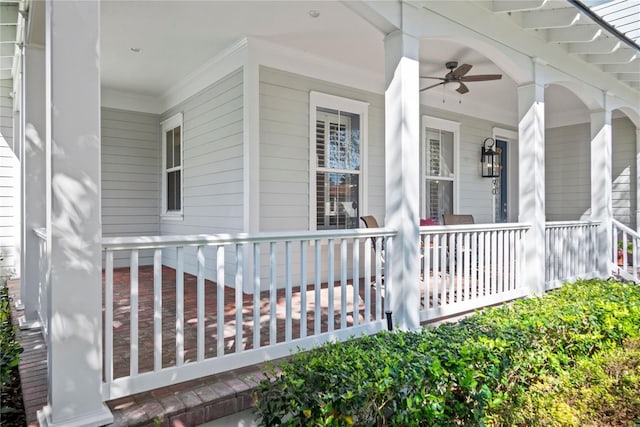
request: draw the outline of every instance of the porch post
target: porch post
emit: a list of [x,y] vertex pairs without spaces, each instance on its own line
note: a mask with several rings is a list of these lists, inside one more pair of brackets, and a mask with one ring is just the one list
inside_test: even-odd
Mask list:
[[77,0],[47,0],[45,5],[46,61],[46,187],[47,199],[46,212],[49,289],[48,403],[38,414],[39,424],[51,426],[97,426],[113,423],[113,417],[102,398],[101,239],[100,210],[100,83],[99,56],[100,2]]
[[23,218],[21,294],[21,300],[24,306],[24,315],[20,320],[20,328],[28,328],[40,325],[37,311],[38,303],[39,239],[33,232],[33,228],[42,228],[46,226],[45,157],[45,53],[43,49],[38,47],[25,47],[23,75],[24,83],[24,109],[23,113],[24,125],[24,150],[22,174],[23,192]]
[[590,147],[591,157],[591,218],[602,222],[598,229],[597,238],[597,270],[600,277],[607,277],[611,275],[611,230],[612,208],[612,139],[611,110],[591,111],[591,143]]
[[636,231],[640,233],[640,127],[636,127],[635,131],[636,151]]
[[527,235],[524,251],[523,279],[531,294],[542,294],[545,290],[545,133],[544,110],[544,86],[538,80],[518,88],[518,107],[519,127],[518,131],[519,145],[519,221],[532,225]]
[[399,30],[387,35],[385,42],[386,81],[385,102],[385,142],[386,210],[385,225],[397,229],[398,233],[394,240],[392,258],[387,258],[386,263],[391,263],[392,285],[389,290],[389,306],[393,314],[394,326],[401,329],[417,329],[419,325],[419,185],[419,66],[418,58],[419,41]]

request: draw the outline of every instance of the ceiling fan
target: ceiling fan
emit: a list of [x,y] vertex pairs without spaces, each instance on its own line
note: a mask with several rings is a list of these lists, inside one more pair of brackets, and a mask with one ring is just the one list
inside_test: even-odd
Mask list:
[[439,77],[421,76],[421,78],[442,80],[441,82],[431,85],[420,90],[421,92],[435,87],[449,83],[459,83],[459,87],[455,90],[461,94],[469,92],[468,88],[465,84],[465,82],[473,82],[494,80],[498,80],[502,78],[502,74],[466,75],[473,66],[468,64],[463,64],[459,66],[457,61],[448,61],[445,65],[449,72],[443,77]]

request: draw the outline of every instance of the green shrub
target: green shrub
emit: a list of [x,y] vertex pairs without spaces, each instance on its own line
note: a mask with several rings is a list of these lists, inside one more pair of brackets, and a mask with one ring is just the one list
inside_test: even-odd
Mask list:
[[[257,409],[263,425],[415,425],[438,426],[469,425],[531,425],[527,421],[535,398],[530,390],[542,390],[537,395],[548,399],[547,389],[562,382],[561,376],[574,369],[586,369],[583,360],[592,360],[599,366],[632,339],[640,337],[640,287],[616,282],[591,280],[570,284],[541,298],[523,300],[501,308],[485,310],[456,324],[447,324],[414,332],[381,333],[376,336],[354,339],[344,343],[333,343],[296,355],[267,375],[267,379],[259,384],[255,393]],[[576,398],[566,398],[564,407],[560,401],[554,406],[555,420],[576,418],[582,424],[585,418],[570,405]],[[625,377],[630,387],[640,388],[637,375]],[[631,405],[629,416],[633,414],[635,406]],[[599,387],[608,391],[612,387]],[[625,359],[626,364],[636,363]]]
[[10,315],[10,304],[7,289],[0,285],[0,386],[4,387],[9,382],[13,369],[18,366],[19,361],[19,357],[23,350],[15,340],[15,327],[12,325]]

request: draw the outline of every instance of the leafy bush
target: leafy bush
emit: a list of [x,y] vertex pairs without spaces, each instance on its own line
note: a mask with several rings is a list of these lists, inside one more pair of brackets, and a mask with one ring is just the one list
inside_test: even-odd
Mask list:
[[7,289],[0,285],[0,394],[2,395],[0,409],[0,414],[5,414],[15,409],[5,405],[5,391],[14,389],[8,386],[12,385],[14,371],[17,367],[19,362],[19,357],[23,350],[15,340],[15,328],[11,325],[10,310],[10,304]]
[[15,340],[15,327],[12,325],[10,315],[10,304],[7,289],[0,286],[0,385],[5,386],[8,382],[13,369],[18,366],[19,361],[19,357],[23,350]]
[[[444,324],[436,328],[426,328],[418,332],[394,332],[329,344],[307,352],[297,354],[267,375],[267,379],[260,383],[255,394],[257,409],[263,425],[422,425],[435,426],[470,425],[531,425],[532,407],[544,403],[536,397],[549,398],[547,385],[558,385],[572,370],[578,370],[569,379],[599,372],[611,372],[603,364],[614,359],[622,347],[640,337],[640,290],[637,286],[610,281],[591,280],[568,285],[541,298],[522,300],[501,308],[485,310],[456,324]],[[575,417],[582,423],[590,416],[579,406],[565,408],[556,404],[556,418],[551,425],[563,416]],[[640,389],[639,375],[623,375],[625,387],[616,390]],[[628,359],[619,359],[620,366],[632,366],[640,361],[637,354],[627,351]],[[639,417],[637,405],[629,404],[629,417]],[[611,392],[613,386],[603,386],[598,391]],[[567,394],[565,402],[575,402],[576,398]]]

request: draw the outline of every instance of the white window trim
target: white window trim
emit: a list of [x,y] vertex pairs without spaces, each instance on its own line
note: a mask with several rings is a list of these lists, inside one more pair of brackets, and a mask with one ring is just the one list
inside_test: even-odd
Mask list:
[[[161,191],[162,205],[161,220],[183,220],[184,200],[184,136],[183,113],[178,113],[161,122],[162,142],[162,158],[161,162],[162,180],[162,187]],[[166,151],[166,131],[180,126],[180,157],[181,161],[180,172],[180,192],[181,198],[179,211],[167,211],[167,196],[166,192],[167,188]]]
[[368,174],[367,163],[368,127],[368,113],[369,103],[318,92],[310,91],[309,132],[309,148],[310,152],[309,175],[309,192],[310,198],[309,203],[310,207],[309,214],[309,229],[313,231],[317,229],[316,173],[317,167],[317,160],[315,142],[317,108],[319,107],[332,109],[360,115],[361,121],[360,126],[361,148],[360,157],[361,161],[360,168],[359,191],[359,199],[358,204],[360,214],[366,214],[368,210],[367,202],[368,198],[367,181]]
[[426,184],[425,182],[427,177],[425,172],[426,156],[426,137],[428,128],[451,132],[453,135],[454,153],[453,158],[453,166],[454,172],[453,176],[441,178],[445,180],[453,181],[453,213],[458,215],[459,203],[460,167],[460,122],[453,121],[425,115],[422,117],[421,138],[420,188],[421,200],[420,206],[421,218],[427,218],[426,195]]

